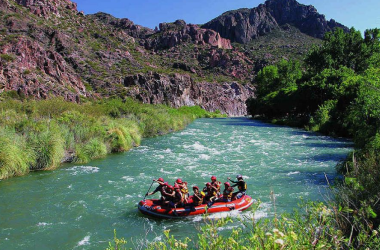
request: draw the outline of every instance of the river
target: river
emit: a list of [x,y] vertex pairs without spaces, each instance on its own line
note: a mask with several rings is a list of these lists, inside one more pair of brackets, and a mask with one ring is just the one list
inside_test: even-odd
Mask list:
[[[248,185],[248,194],[262,201],[261,209],[255,214],[256,218],[272,216],[274,212],[290,212],[297,207],[301,197],[306,200],[324,200],[328,195],[325,174],[331,182],[335,177],[335,165],[351,151],[352,144],[349,140],[336,139],[292,128],[271,125],[243,118],[227,118],[225,119],[198,119],[184,130],[167,135],[143,140],[141,146],[125,153],[111,155],[104,159],[96,160],[84,165],[67,164],[55,171],[36,172],[26,176],[0,181],[0,249],[105,249],[113,237],[113,230],[116,229],[118,236],[126,238],[128,242],[128,247],[136,248],[145,242],[162,239],[163,230],[170,229],[173,234],[179,237],[196,236],[196,227],[202,224],[202,217],[194,217],[179,221],[152,219],[138,213],[137,204],[143,197],[154,178],[162,177],[172,183],[179,177],[188,182],[190,187],[196,184],[201,187],[210,180],[210,175],[215,175],[224,183],[229,176],[233,178],[238,174],[242,174]],[[271,192],[275,193],[275,208],[271,200]],[[240,214],[230,214],[235,217]],[[242,212],[248,214],[253,212]]]

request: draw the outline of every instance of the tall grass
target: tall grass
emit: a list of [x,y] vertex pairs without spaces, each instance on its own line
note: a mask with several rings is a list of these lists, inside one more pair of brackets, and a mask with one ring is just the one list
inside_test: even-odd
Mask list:
[[49,170],[57,168],[60,164],[64,156],[65,152],[65,143],[60,134],[58,125],[52,125],[46,129],[37,133],[29,133],[29,139],[30,143],[29,144],[34,151],[36,156],[35,161],[31,164],[30,169],[33,170],[42,170],[44,169]]
[[214,117],[220,115],[207,112],[198,107],[186,107],[175,109],[162,105],[154,105],[142,104],[130,99],[123,100],[117,99],[90,101],[80,104],[67,102],[60,98],[39,101],[31,100],[21,101],[12,99],[4,100],[0,100],[0,180],[12,176],[25,174],[32,170],[41,170],[57,168],[61,162],[69,160],[84,163],[94,159],[103,157],[109,153],[126,151],[140,144],[143,137],[159,135],[182,129],[194,119],[202,117]]
[[75,161],[79,163],[85,163],[93,159],[101,158],[107,155],[107,149],[106,145],[101,138],[94,138],[85,144],[79,144],[76,149],[76,157]]
[[16,176],[23,175],[29,172],[29,166],[35,162],[35,153],[31,149],[26,146],[27,145],[25,139],[13,132],[0,128],[0,179],[4,179],[12,176]]

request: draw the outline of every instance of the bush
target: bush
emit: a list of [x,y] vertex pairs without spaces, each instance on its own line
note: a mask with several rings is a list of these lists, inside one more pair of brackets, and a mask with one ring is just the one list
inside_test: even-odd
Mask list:
[[52,124],[48,124],[49,127],[45,130],[45,129],[40,132],[31,132],[29,136],[30,145],[33,149],[35,153],[36,157],[35,162],[31,165],[30,170],[49,170],[57,168],[60,164],[63,158],[65,153],[64,146],[65,145],[58,128],[53,122]]
[[0,54],[0,59],[6,62],[12,62],[16,59],[15,56],[7,54]]

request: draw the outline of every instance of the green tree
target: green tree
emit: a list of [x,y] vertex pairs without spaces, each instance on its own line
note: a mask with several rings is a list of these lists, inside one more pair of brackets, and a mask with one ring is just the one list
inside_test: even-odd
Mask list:
[[314,74],[322,71],[325,69],[338,69],[343,66],[351,69],[358,73],[363,72],[371,65],[378,63],[378,59],[375,59],[374,55],[378,55],[380,47],[379,46],[379,29],[367,30],[365,34],[365,39],[363,39],[361,33],[352,28],[348,34],[341,29],[337,29],[334,33],[326,33],[322,46],[313,48],[308,55],[305,61],[310,71]]

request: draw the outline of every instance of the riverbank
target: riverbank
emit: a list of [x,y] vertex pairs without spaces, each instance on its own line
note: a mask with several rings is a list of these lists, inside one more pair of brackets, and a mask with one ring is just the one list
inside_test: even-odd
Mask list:
[[70,162],[85,163],[91,160],[103,157],[110,153],[127,151],[133,147],[139,146],[142,138],[161,135],[182,129],[196,118],[207,117],[223,117],[219,114],[208,112],[197,106],[175,109],[162,105],[152,105],[142,104],[129,99],[125,100],[116,99],[93,101],[86,101],[81,104],[67,102],[58,98],[48,100],[38,101],[31,100],[21,101],[12,99],[2,100],[0,104],[0,179],[23,175],[35,170],[49,170],[57,168],[62,162]]

